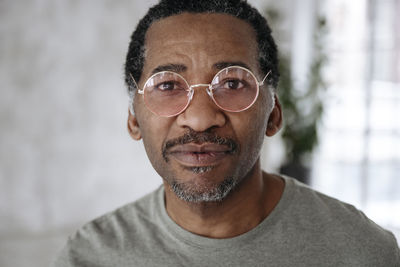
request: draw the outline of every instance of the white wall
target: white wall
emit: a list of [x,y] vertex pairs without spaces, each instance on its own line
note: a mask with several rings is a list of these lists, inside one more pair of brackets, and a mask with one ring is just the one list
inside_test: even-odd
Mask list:
[[58,250],[68,234],[79,225],[88,220],[140,196],[156,187],[160,182],[148,161],[141,143],[132,141],[126,131],[127,101],[122,77],[123,63],[130,35],[139,17],[143,15],[152,1],[60,1],[16,1],[8,0],[0,3],[0,34],[2,40],[0,46],[0,91],[0,231],[0,266],[46,266],[51,256]]
[[[138,20],[155,1],[131,1],[127,0],[113,1],[100,0],[94,1],[58,1],[46,0],[24,1],[2,0],[0,4],[0,222],[0,267],[46,266],[65,241],[68,234],[87,221],[152,191],[161,181],[148,162],[141,142],[133,142],[126,132],[127,102],[122,73],[124,59],[130,35]],[[265,5],[264,1],[250,1],[260,8]]]

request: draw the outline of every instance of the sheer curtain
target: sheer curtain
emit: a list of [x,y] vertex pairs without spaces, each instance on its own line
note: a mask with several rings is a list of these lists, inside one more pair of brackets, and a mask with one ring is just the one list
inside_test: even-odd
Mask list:
[[400,238],[400,26],[398,15],[400,11],[400,0],[359,0],[355,1],[339,0],[326,0],[322,10],[328,21],[329,31],[326,47],[329,61],[325,71],[325,76],[328,83],[324,116],[321,126],[321,135],[319,148],[314,160],[313,167],[312,187],[351,203],[362,209],[369,217],[382,226],[391,230]]

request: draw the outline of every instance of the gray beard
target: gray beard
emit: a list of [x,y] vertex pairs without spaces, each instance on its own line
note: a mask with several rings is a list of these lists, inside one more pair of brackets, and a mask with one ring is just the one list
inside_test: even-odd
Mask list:
[[[215,187],[211,188],[203,188],[203,190],[199,190],[197,186],[193,185],[189,185],[182,183],[178,183],[177,181],[173,181],[170,183],[170,187],[177,197],[184,201],[193,203],[208,202],[220,202],[225,199],[228,194],[235,188],[238,183],[238,181],[232,177],[228,177]],[[192,171],[200,173],[208,171],[203,168],[211,168],[209,167],[197,167]]]

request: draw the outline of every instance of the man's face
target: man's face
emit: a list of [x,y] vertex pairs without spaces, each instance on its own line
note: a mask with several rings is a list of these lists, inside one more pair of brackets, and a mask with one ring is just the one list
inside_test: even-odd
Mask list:
[[[192,101],[184,112],[174,117],[161,117],[154,114],[144,105],[143,95],[136,95],[134,104],[135,116],[130,115],[129,126],[132,136],[136,139],[143,138],[145,148],[152,165],[159,174],[181,199],[197,202],[222,200],[231,190],[251,173],[258,160],[267,126],[272,104],[272,99],[265,86],[262,86],[257,100],[249,109],[236,113],[220,110],[208,95],[204,87],[196,87]],[[215,74],[221,69],[229,65],[243,65],[250,69],[260,81],[263,77],[259,70],[258,59],[258,48],[254,30],[249,24],[232,16],[223,14],[191,14],[185,13],[155,22],[149,29],[146,36],[146,58],[139,85],[141,89],[149,77],[158,70],[171,69],[184,77],[190,85],[210,83]]]

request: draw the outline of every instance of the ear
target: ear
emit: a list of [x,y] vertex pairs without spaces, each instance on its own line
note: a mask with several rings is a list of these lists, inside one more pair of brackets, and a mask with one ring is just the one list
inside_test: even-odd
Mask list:
[[275,99],[275,104],[273,109],[268,120],[266,135],[270,137],[274,135],[281,129],[283,120],[282,119],[282,111],[280,103],[278,98],[275,93],[274,97]]
[[139,140],[142,138],[140,129],[136,116],[134,115],[128,110],[128,118],[127,125],[128,131],[131,137],[135,140]]

